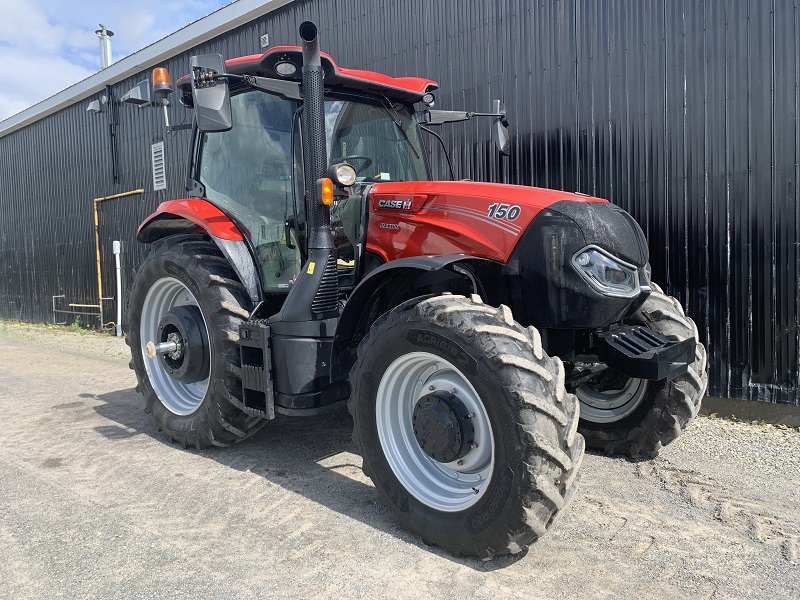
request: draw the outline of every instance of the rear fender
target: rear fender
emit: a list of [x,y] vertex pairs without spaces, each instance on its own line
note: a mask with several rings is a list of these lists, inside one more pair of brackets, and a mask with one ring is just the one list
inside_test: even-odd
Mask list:
[[224,213],[217,207],[204,199],[185,199],[165,202],[159,205],[158,209],[143,221],[137,232],[137,241],[144,243],[150,243],[168,236],[180,234],[206,233],[221,250],[237,274],[254,305],[263,299],[262,288],[256,262],[249,244],[239,227]]
[[493,261],[472,258],[461,255],[423,256],[395,260],[385,264],[372,271],[358,285],[348,299],[340,317],[334,338],[332,376],[333,380],[345,379],[356,359],[356,348],[361,339],[365,336],[376,319],[399,304],[412,298],[449,292],[466,295],[474,293],[482,295],[486,293],[478,273],[493,265]]

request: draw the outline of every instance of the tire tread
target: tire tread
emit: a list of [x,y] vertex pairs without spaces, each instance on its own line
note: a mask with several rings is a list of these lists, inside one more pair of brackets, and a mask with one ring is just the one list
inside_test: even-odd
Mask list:
[[[205,448],[212,446],[228,446],[249,437],[261,428],[266,421],[246,414],[242,409],[238,341],[240,324],[249,317],[250,302],[243,285],[239,282],[234,270],[217,246],[207,236],[197,235],[169,236],[153,243],[146,253],[128,294],[128,334],[125,339],[132,351],[131,367],[137,374],[137,390],[145,396],[146,410],[156,417],[158,430],[163,432],[174,442],[180,443],[182,447]],[[164,422],[170,418],[164,407],[154,411],[156,403],[160,403],[147,378],[140,352],[136,352],[139,336],[138,327],[140,307],[134,307],[130,299],[145,295],[146,290],[139,290],[143,273],[158,274],[158,260],[168,260],[191,267],[192,278],[202,285],[204,303],[218,308],[205,314],[209,327],[223,348],[216,355],[218,376],[211,381],[208,394],[203,402],[208,404],[206,420],[187,431],[176,430]]]
[[564,390],[564,371],[560,359],[548,357],[543,351],[539,334],[534,328],[525,328],[514,321],[507,307],[494,308],[484,304],[479,296],[442,295],[404,303],[378,318],[357,349],[357,360],[350,374],[352,394],[348,406],[354,417],[353,438],[363,458],[363,472],[373,480],[381,498],[407,527],[414,528],[383,490],[372,466],[370,449],[365,446],[365,431],[369,431],[369,424],[356,408],[363,366],[377,353],[374,345],[396,325],[411,321],[422,321],[456,332],[464,342],[479,348],[500,379],[505,382],[503,397],[511,399],[518,414],[514,435],[524,455],[525,473],[516,521],[498,523],[489,540],[465,542],[440,536],[429,528],[414,530],[428,543],[442,546],[456,555],[471,555],[487,559],[499,555],[519,552],[544,534],[572,498],[585,446],[582,436],[577,433],[578,407],[576,398]]

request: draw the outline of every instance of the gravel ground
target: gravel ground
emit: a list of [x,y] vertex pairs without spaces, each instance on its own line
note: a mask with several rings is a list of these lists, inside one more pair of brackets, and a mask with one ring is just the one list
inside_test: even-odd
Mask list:
[[553,531],[522,555],[485,562],[451,557],[398,528],[363,475],[350,438],[352,423],[346,412],[322,418],[276,420],[251,439],[233,448],[208,451],[181,450],[158,433],[134,388],[135,378],[127,367],[128,351],[121,339],[0,322],[0,548],[0,598],[255,598],[260,597],[459,598],[654,598],[799,598],[800,590],[800,431],[771,426],[699,417],[682,437],[651,460],[631,461],[587,454],[575,499]]

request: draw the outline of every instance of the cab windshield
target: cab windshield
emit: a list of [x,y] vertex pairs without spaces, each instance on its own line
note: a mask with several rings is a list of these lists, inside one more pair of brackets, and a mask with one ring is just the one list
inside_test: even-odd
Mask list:
[[358,182],[393,181],[416,181],[428,179],[427,169],[418,135],[418,130],[408,109],[401,105],[393,105],[388,101],[377,103],[356,102],[344,100],[328,99],[325,103],[327,153],[329,164],[348,162],[356,169]]
[[[232,216],[241,224],[255,251],[260,267],[264,289],[268,292],[287,291],[296,279],[301,266],[301,252],[293,230],[285,225],[295,213],[294,201],[303,221],[303,177],[296,103],[258,90],[246,90],[231,96],[233,126],[230,131],[201,134],[195,177],[204,187],[206,198]],[[340,259],[343,264],[354,264],[354,247],[358,245],[362,213],[361,192],[365,184],[374,182],[427,180],[428,172],[412,112],[402,104],[392,104],[387,100],[374,101],[361,98],[330,97],[325,100],[325,119],[328,165],[347,161],[357,170],[357,180],[347,201],[337,201],[332,216]],[[295,141],[294,158],[291,141],[293,127]]]

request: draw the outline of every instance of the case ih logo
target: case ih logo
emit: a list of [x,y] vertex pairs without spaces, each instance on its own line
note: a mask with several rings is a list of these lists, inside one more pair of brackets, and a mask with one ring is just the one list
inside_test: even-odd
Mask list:
[[383,199],[378,201],[378,207],[381,208],[393,209],[408,210],[412,208],[412,200],[385,200]]

